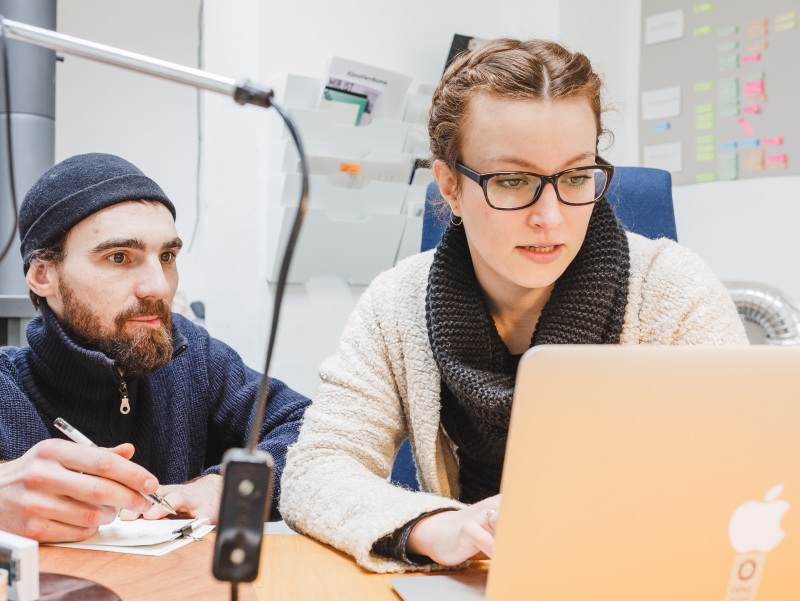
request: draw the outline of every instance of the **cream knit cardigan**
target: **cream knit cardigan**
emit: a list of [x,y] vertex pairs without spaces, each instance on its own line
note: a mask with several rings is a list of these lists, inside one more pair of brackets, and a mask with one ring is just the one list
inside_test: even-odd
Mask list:
[[[306,413],[297,443],[290,448],[282,481],[281,515],[290,526],[354,556],[361,566],[377,572],[441,569],[437,565],[416,567],[370,554],[374,542],[426,511],[458,506],[458,465],[454,447],[440,425],[440,375],[429,344],[425,308],[426,288],[433,250],[409,258],[377,277],[362,295],[342,335],[337,353],[325,360],[320,369],[322,382],[318,395]],[[667,239],[651,240],[628,233],[630,249],[629,293],[620,344],[682,345],[707,344],[748,344],[744,329],[728,291],[703,262],[689,250]],[[422,493],[393,486],[387,481],[399,446],[406,437],[410,438]]]

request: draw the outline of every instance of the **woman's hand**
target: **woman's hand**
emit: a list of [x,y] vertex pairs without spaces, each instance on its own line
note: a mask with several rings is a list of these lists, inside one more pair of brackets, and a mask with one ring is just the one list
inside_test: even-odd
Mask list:
[[438,564],[450,566],[459,564],[470,559],[484,559],[492,557],[494,549],[494,534],[498,521],[500,511],[501,495],[497,495],[457,511],[447,511],[433,515],[420,521],[410,533],[407,544],[407,553],[428,556]]

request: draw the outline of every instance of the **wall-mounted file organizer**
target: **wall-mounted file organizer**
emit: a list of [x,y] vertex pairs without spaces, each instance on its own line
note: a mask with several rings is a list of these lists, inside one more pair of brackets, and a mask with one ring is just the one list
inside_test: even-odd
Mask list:
[[[426,135],[424,125],[401,120],[375,119],[367,126],[344,125],[336,121],[336,115],[316,109],[321,88],[320,79],[289,75],[273,83],[277,102],[288,109],[296,122],[304,143],[310,174],[308,208],[289,274],[289,283],[304,283],[314,276],[337,275],[352,284],[365,285],[381,272],[392,267],[398,259],[419,252],[425,189],[432,176],[430,170],[414,169],[414,160],[418,158]],[[267,279],[276,282],[280,267],[279,249],[284,248],[290,232],[300,192],[299,156],[284,131],[275,130],[267,149],[269,172],[267,179],[268,207],[268,230]],[[404,152],[409,142],[419,150],[415,154]]]

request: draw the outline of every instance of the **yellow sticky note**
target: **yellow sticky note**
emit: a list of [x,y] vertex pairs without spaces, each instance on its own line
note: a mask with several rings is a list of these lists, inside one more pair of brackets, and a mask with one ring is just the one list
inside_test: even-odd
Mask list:
[[698,27],[693,30],[693,35],[696,36],[708,34],[712,32],[712,26],[708,25],[706,26]]

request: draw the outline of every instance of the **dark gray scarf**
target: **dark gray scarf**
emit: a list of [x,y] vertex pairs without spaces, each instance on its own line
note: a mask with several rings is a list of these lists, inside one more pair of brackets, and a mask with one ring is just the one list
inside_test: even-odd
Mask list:
[[[462,501],[473,503],[499,492],[499,488],[517,367],[520,358],[511,355],[498,332],[476,277],[463,227],[447,227],[430,267],[426,303],[426,317],[431,348],[442,378],[442,397],[441,420],[448,434],[458,447]],[[621,334],[628,292],[629,250],[626,235],[607,201],[603,198],[595,204],[582,248],[557,282],[533,332],[531,346],[542,344],[617,344]]]

